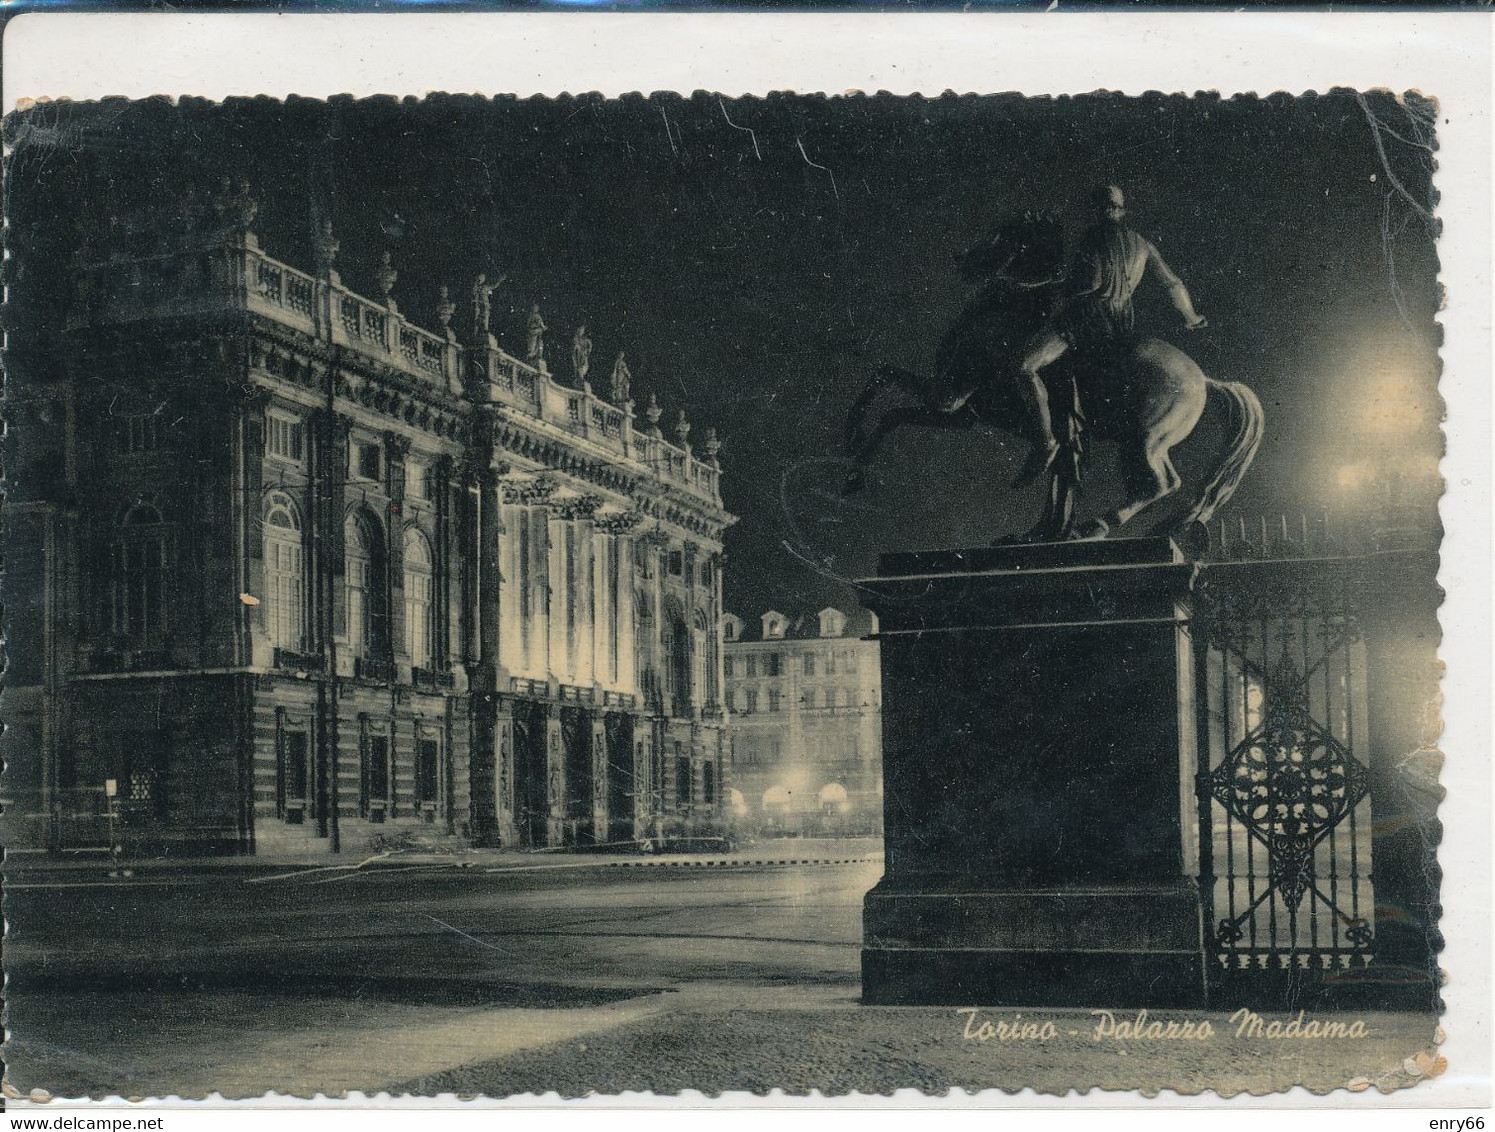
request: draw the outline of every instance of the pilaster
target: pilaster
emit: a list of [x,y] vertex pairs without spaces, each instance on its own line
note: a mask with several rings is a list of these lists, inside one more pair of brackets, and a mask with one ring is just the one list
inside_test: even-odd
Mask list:
[[514,726],[508,697],[493,697],[498,703],[493,725],[497,748],[494,758],[496,764],[495,785],[495,829],[500,845],[509,846],[518,845],[516,814],[516,760]]
[[590,733],[592,768],[592,797],[591,801],[593,841],[599,844],[609,841],[609,778],[610,772],[604,714],[600,709],[590,713]]
[[546,724],[546,775],[547,827],[546,844],[550,846],[561,846],[564,842],[566,807],[565,759],[560,712],[553,710],[548,713]]

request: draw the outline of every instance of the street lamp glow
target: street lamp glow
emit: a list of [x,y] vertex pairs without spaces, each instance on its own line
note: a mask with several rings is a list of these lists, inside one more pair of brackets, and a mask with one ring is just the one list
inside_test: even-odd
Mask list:
[[1375,378],[1363,401],[1360,417],[1362,428],[1372,435],[1405,437],[1410,431],[1422,428],[1435,416],[1435,397],[1429,382],[1401,372],[1386,372]]
[[1335,485],[1346,490],[1353,490],[1363,487],[1372,483],[1375,477],[1375,470],[1373,465],[1365,460],[1341,465],[1335,472]]

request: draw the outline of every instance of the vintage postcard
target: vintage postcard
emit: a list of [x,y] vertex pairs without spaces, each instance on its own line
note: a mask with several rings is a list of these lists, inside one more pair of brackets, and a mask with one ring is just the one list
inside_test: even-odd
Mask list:
[[1444,908],[1479,886],[1441,863],[1440,518],[1443,91],[1364,86],[1253,93],[1013,93],[994,77],[989,94],[674,90],[620,96],[28,100],[7,110],[4,454],[6,1077],[8,1098],[617,1095],[1117,1090],[1176,1094],[1439,1094]]

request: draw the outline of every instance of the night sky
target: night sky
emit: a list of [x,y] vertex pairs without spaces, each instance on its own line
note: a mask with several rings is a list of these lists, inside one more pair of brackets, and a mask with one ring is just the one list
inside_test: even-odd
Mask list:
[[[1369,99],[1380,130],[1350,93],[1295,99],[1074,98],[690,98],[308,101],[70,106],[13,122],[12,224],[21,258],[17,281],[48,317],[48,270],[65,260],[79,199],[112,199],[115,212],[173,213],[184,184],[211,191],[221,173],[248,179],[261,207],[256,229],[267,253],[310,270],[310,236],[324,214],[334,222],[344,283],[370,296],[381,253],[390,250],[401,276],[394,294],[407,318],[433,327],[437,287],[445,282],[463,308],[475,273],[510,273],[494,300],[494,330],[505,348],[523,354],[523,312],[538,301],[549,324],[552,370],[567,377],[572,329],[585,320],[594,341],[594,384],[625,347],[640,400],[655,390],[671,421],[684,406],[699,438],[708,424],[721,432],[725,503],[742,521],[728,533],[727,606],[744,617],[856,603],[846,579],[872,572],[878,551],[985,544],[1035,519],[1039,489],[1013,496],[1006,487],[1025,453],[1002,432],[902,433],[890,439],[867,492],[841,502],[840,429],[847,407],[883,360],[923,371],[965,296],[951,259],[1006,214],[1039,207],[1063,212],[1072,242],[1083,226],[1086,191],[1109,181],[1127,190],[1130,223],[1157,245],[1213,325],[1190,335],[1154,287],[1139,295],[1139,325],[1189,351],[1211,376],[1245,381],[1259,393],[1269,418],[1260,457],[1228,514],[1357,506],[1373,478],[1399,471],[1425,500],[1437,494],[1437,297],[1430,191],[1432,110],[1422,119],[1384,95]],[[1110,505],[1103,445],[1081,506],[1086,514]],[[1186,483],[1209,453],[1209,424],[1178,457]]]

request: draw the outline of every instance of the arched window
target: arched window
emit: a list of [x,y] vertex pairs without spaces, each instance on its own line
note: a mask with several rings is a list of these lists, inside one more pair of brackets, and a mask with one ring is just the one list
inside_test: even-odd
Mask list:
[[634,658],[636,678],[642,691],[652,702],[660,692],[658,672],[655,667],[655,629],[651,596],[644,588],[635,591],[633,604],[634,620]]
[[705,704],[713,704],[717,702],[714,659],[710,647],[712,643],[708,629],[709,621],[704,611],[697,608],[694,612],[691,639],[691,683],[696,699]]
[[434,605],[433,560],[428,541],[420,531],[412,528],[406,530],[404,538],[404,587],[405,645],[413,666],[430,669],[435,650],[433,609]]
[[294,501],[283,492],[274,492],[267,498],[263,523],[265,584],[268,606],[266,613],[266,627],[273,645],[288,650],[300,650],[304,647],[305,607],[304,557],[300,519]]
[[776,811],[780,812],[787,811],[792,803],[792,793],[787,787],[781,784],[775,784],[767,789],[762,796],[762,803],[764,810],[772,812]]
[[111,545],[110,624],[113,633],[139,641],[162,634],[166,626],[163,593],[165,569],[166,533],[160,512],[150,504],[140,503],[130,509],[123,518],[119,533]]
[[387,659],[388,641],[384,578],[384,557],[376,521],[368,514],[350,516],[345,526],[345,567],[347,631],[349,647],[355,657]]

